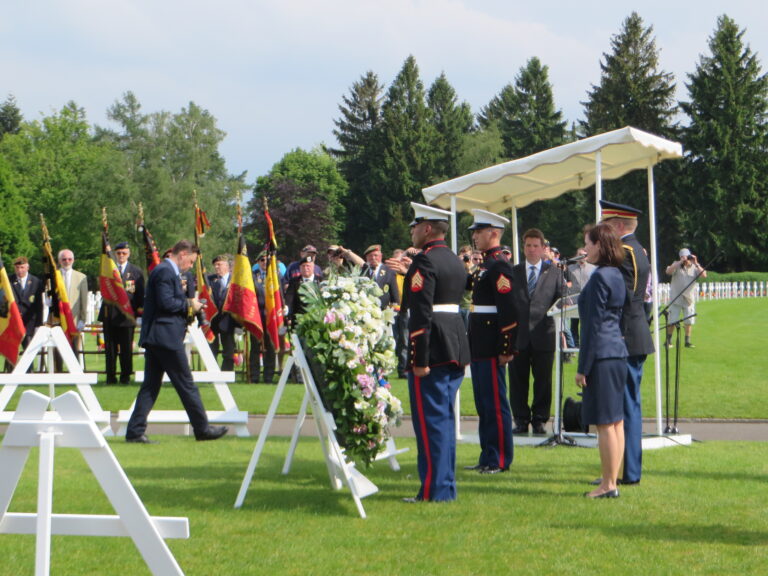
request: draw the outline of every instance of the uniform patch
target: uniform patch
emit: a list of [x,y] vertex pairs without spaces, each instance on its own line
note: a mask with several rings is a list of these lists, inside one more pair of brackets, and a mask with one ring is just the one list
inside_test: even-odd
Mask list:
[[424,278],[418,269],[411,279],[411,292],[418,292],[422,290],[424,285]]
[[498,292],[502,294],[508,293],[512,290],[512,286],[510,281],[505,275],[500,275],[496,283],[496,287]]

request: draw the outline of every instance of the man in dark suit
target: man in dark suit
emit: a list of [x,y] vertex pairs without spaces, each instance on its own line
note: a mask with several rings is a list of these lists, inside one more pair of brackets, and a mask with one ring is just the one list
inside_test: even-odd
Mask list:
[[42,324],[43,312],[43,282],[37,277],[30,275],[28,259],[22,256],[14,259],[14,267],[15,273],[9,276],[14,296],[26,330],[26,334],[21,345],[26,349],[36,330]]
[[481,449],[478,464],[466,468],[478,471],[482,474],[495,474],[508,470],[513,460],[512,416],[510,412],[504,366],[512,360],[515,349],[517,321],[513,293],[513,268],[504,256],[500,242],[505,227],[509,220],[500,215],[482,210],[474,209],[474,223],[470,226],[474,247],[482,251],[483,260],[471,275],[472,305],[469,317],[469,336],[472,360],[471,365],[472,381],[475,404],[479,419],[478,429]]
[[296,316],[304,312],[305,307],[300,290],[301,285],[305,283],[319,283],[319,279],[315,274],[315,258],[311,255],[306,255],[300,262],[299,268],[300,274],[296,277],[290,278],[285,294],[285,304],[288,308],[287,319],[289,324],[295,326]]
[[[131,380],[133,373],[133,345],[136,322],[123,314],[117,306],[103,302],[97,319],[102,322],[105,345],[107,384],[117,384],[116,371],[117,360],[119,356],[121,374],[119,380],[121,384],[128,384]],[[144,278],[141,269],[129,262],[130,254],[130,247],[126,241],[116,244],[114,252],[116,265],[120,273],[124,287],[136,319],[138,319],[143,309],[144,295]]]
[[417,463],[421,486],[415,498],[405,498],[407,502],[456,500],[455,475],[456,444],[455,423],[455,398],[470,358],[469,345],[459,307],[466,283],[466,273],[461,262],[445,243],[450,212],[411,202],[415,212],[415,220],[410,224],[412,244],[422,252],[415,255],[405,278],[401,314],[408,314],[409,341],[408,372],[409,391],[418,450]]
[[216,358],[221,350],[222,355],[221,369],[225,371],[232,371],[234,367],[235,339],[235,330],[238,325],[234,318],[229,313],[222,311],[227,296],[230,279],[232,256],[228,254],[222,254],[214,258],[212,262],[216,273],[208,276],[208,280],[211,290],[211,294],[218,311],[211,321],[211,328],[215,336],[214,340],[211,344],[211,350]]
[[624,306],[621,323],[622,332],[628,352],[627,364],[628,368],[624,404],[624,424],[625,444],[623,477],[619,483],[627,485],[638,484],[641,478],[642,462],[642,441],[641,384],[643,372],[643,366],[647,356],[655,351],[647,318],[644,311],[644,295],[650,271],[650,264],[645,252],[634,233],[638,224],[638,217],[642,212],[632,207],[601,200],[601,221],[609,225],[620,238],[625,252],[624,261],[620,269],[624,278],[627,290],[627,299]]
[[[547,316],[547,311],[563,294],[563,279],[561,270],[543,259],[547,249],[543,232],[534,228],[526,231],[523,236],[525,261],[513,267],[513,292],[519,325],[517,332],[517,353],[509,368],[511,405],[515,423],[514,434],[527,434],[530,423],[534,434],[546,434],[544,426],[550,417],[552,394],[552,372],[555,348],[555,324],[553,318]],[[528,405],[530,372],[533,372],[533,403]]]
[[361,275],[373,279],[383,292],[380,298],[382,311],[391,305],[398,305],[400,301],[400,297],[396,273],[382,263],[382,256],[381,245],[371,245],[365,250],[364,255],[366,262],[361,271]]
[[203,304],[195,298],[186,298],[182,289],[181,274],[191,269],[198,256],[199,249],[189,241],[181,240],[172,248],[171,255],[155,268],[150,275],[147,284],[139,343],[145,350],[145,369],[144,380],[138,393],[134,409],[127,426],[126,442],[151,443],[145,434],[148,415],[154,405],[162,385],[163,374],[167,373],[185,408],[197,440],[215,440],[228,432],[227,426],[211,426],[190,369],[184,347],[184,340],[188,317],[202,310]]

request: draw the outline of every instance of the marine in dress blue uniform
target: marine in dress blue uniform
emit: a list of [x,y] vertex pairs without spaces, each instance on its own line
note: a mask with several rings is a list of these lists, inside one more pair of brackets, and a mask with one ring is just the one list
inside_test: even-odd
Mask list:
[[655,351],[648,322],[643,305],[645,289],[650,271],[650,263],[643,248],[634,234],[641,211],[633,207],[601,200],[601,221],[611,225],[620,237],[625,253],[625,259],[620,269],[626,285],[627,295],[622,316],[622,332],[628,352],[627,363],[627,380],[625,389],[624,412],[625,451],[622,484],[635,484],[640,482],[642,467],[642,433],[641,386],[644,363],[648,355]]
[[[471,365],[472,380],[475,404],[479,419],[479,433],[481,452],[477,465],[468,467],[486,474],[492,474],[508,470],[513,460],[512,417],[507,394],[506,378],[504,365],[513,357],[516,336],[517,320],[513,298],[512,267],[504,255],[499,242],[504,227],[509,221],[504,217],[482,210],[473,210],[474,222],[471,228],[476,246],[483,250],[483,261],[470,278],[472,293],[472,305],[469,318],[469,334],[472,360]],[[496,229],[498,234],[479,233],[485,229]]]
[[407,367],[413,424],[417,442],[417,463],[421,484],[417,496],[405,501],[447,501],[456,499],[455,469],[456,465],[455,408],[456,394],[464,376],[464,370],[470,359],[469,346],[464,325],[459,312],[459,305],[466,283],[466,273],[461,262],[445,243],[444,238],[450,213],[445,211],[411,202],[416,218],[411,224],[411,236],[415,247],[423,249],[413,260],[404,280],[404,293],[401,314],[409,314],[409,345]]

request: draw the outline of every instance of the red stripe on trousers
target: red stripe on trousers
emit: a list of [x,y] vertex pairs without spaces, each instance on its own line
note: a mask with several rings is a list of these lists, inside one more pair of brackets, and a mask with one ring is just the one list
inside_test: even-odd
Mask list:
[[414,375],[414,380],[415,392],[417,403],[417,411],[419,416],[422,439],[427,466],[426,477],[424,483],[422,495],[422,500],[429,500],[430,496],[432,469],[431,453],[430,452],[426,424],[424,414],[421,390],[421,378]]
[[496,357],[491,359],[492,365],[492,379],[494,395],[494,401],[498,435],[499,453],[499,467],[503,469],[506,467],[504,457],[505,452],[504,437],[504,428],[501,410],[499,389],[498,382],[498,361]]

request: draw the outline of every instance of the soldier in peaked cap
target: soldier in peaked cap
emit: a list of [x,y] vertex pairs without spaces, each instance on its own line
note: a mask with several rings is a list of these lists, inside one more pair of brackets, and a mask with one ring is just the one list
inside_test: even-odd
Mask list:
[[508,470],[513,458],[512,419],[507,393],[504,365],[512,360],[516,335],[517,317],[514,305],[512,287],[512,267],[504,256],[500,241],[505,226],[510,221],[499,215],[482,210],[472,210],[474,221],[470,228],[475,247],[483,251],[483,261],[468,280],[472,289],[472,305],[469,322],[469,334],[472,360],[471,369],[475,404],[479,417],[479,432],[481,451],[477,465],[466,467],[487,474],[494,474]]
[[403,283],[404,295],[400,314],[409,314],[408,326],[410,335],[407,367],[409,388],[418,453],[417,460],[421,485],[416,498],[405,498],[406,502],[427,501],[444,501],[456,499],[455,465],[455,399],[470,357],[466,331],[458,308],[466,285],[466,273],[461,262],[448,247],[444,239],[448,229],[449,212],[411,202],[416,217],[410,226],[413,246],[422,249],[413,259]]
[[601,200],[601,221],[609,225],[620,238],[625,252],[624,261],[620,269],[624,278],[628,296],[624,306],[621,324],[622,332],[628,351],[627,363],[628,367],[624,404],[624,423],[625,445],[623,478],[618,481],[623,484],[636,484],[640,482],[642,465],[642,443],[641,384],[644,363],[648,354],[655,352],[643,304],[645,289],[650,271],[650,264],[643,248],[634,234],[638,224],[638,216],[643,213],[639,210],[629,206]]

